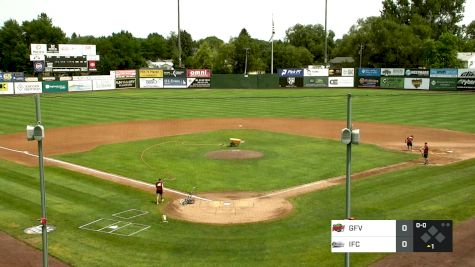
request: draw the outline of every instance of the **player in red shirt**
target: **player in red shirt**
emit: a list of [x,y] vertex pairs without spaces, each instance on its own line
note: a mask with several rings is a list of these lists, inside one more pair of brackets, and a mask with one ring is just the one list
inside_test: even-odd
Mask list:
[[160,179],[155,183],[156,189],[156,203],[157,205],[163,201],[163,197],[162,199],[164,185],[162,179]]
[[413,135],[411,135],[407,137],[405,141],[407,145],[407,150],[408,150],[412,151],[413,141],[414,140]]
[[422,150],[422,155],[424,159],[424,165],[427,165],[428,163],[429,148],[427,142],[425,142],[425,144]]

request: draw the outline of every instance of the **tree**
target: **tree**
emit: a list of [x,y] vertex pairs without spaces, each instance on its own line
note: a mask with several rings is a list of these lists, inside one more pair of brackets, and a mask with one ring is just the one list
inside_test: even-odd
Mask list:
[[288,43],[279,41],[274,44],[274,68],[300,68],[305,67],[312,64],[313,60],[313,54],[304,47],[296,47]]
[[[317,25],[305,25],[297,24],[286,31],[286,41],[296,47],[304,47],[313,54],[313,62],[324,63],[325,36],[325,30],[323,26],[319,24]],[[329,31],[328,36],[328,42],[327,46],[328,50],[328,55],[330,55],[334,46],[334,41],[333,39],[335,35],[332,31]]]
[[30,63],[29,58],[30,50],[24,38],[22,27],[18,23],[17,21],[12,19],[5,22],[2,28],[0,28],[0,69],[4,71],[32,71],[32,66]]
[[423,55],[425,67],[438,68],[442,68],[447,67],[456,68],[461,67],[461,64],[457,58],[457,53],[458,39],[456,36],[449,33],[445,33],[440,36],[439,40],[427,39],[424,43]]
[[192,68],[207,69],[213,69],[215,60],[215,58],[217,55],[216,51],[213,51],[211,47],[208,43],[208,42],[204,41],[200,46],[197,52],[193,57],[191,64]]
[[[192,60],[191,56],[192,56],[196,49],[195,43],[189,33],[185,31],[181,31],[180,35],[181,49],[182,66],[188,66],[188,61]],[[171,49],[172,53],[172,57],[174,61],[175,66],[179,66],[179,59],[178,54],[179,54],[177,33],[172,32],[169,37],[167,41],[168,45]]]
[[141,42],[141,49],[143,57],[147,60],[168,59],[172,58],[171,52],[171,48],[168,44],[166,39],[161,35],[157,33],[150,33],[146,39]]
[[58,27],[53,26],[52,21],[45,13],[41,13],[38,18],[31,21],[27,21],[23,22],[22,26],[25,33],[25,39],[27,44],[35,43],[50,44],[55,44],[66,43],[66,36],[64,32]]

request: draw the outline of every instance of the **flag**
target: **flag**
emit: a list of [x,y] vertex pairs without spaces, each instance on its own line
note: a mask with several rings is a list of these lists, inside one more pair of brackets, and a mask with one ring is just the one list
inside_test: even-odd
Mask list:
[[272,17],[272,36],[276,35],[275,34],[275,30],[273,16]]

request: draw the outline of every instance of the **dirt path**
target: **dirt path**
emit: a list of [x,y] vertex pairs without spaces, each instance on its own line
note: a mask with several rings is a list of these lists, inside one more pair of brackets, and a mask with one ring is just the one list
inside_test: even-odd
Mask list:
[[[87,151],[100,145],[117,143],[161,137],[212,131],[223,129],[252,129],[339,140],[339,133],[345,126],[345,121],[338,121],[307,119],[281,119],[236,118],[232,119],[188,119],[157,121],[143,121],[97,125],[78,126],[65,128],[47,129],[44,144],[45,156]],[[344,181],[343,176],[263,194],[248,192],[237,192],[200,194],[201,198],[193,205],[183,206],[178,203],[183,194],[179,192],[172,192],[175,199],[165,209],[169,217],[199,222],[225,224],[255,222],[274,219],[291,213],[292,207],[287,198],[310,192],[338,184]],[[415,148],[420,147],[426,140],[431,148],[430,164],[442,165],[475,157],[475,135],[471,134],[445,130],[374,123],[354,123],[353,128],[359,128],[362,134],[360,142],[380,146],[388,149],[401,151],[405,149],[404,138],[411,134],[415,136]],[[27,142],[24,133],[0,135],[0,158],[32,166],[37,165],[37,159],[28,154],[36,154],[36,142]],[[47,159],[46,164],[54,165],[147,190],[154,190],[151,185],[110,174],[75,165]],[[364,178],[375,174],[397,170],[418,164],[417,161],[382,167],[353,175],[353,179]]]

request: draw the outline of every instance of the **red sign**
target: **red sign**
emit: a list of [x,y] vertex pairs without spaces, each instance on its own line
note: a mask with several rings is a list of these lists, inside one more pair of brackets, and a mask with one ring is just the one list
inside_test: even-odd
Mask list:
[[88,61],[88,70],[91,71],[97,71],[96,62],[97,61]]
[[187,77],[192,78],[209,78],[213,75],[212,74],[211,70],[207,69],[187,69]]

